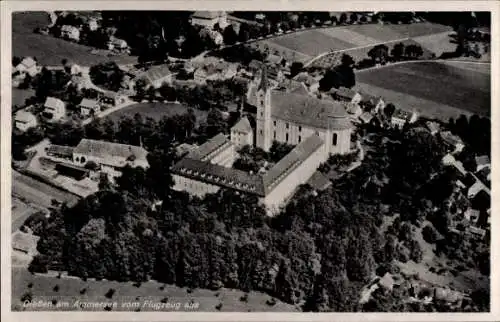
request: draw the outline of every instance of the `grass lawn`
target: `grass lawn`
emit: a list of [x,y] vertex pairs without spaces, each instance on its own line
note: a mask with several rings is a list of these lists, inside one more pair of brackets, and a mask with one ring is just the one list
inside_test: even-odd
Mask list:
[[[47,311],[51,310],[70,311],[81,310],[72,306],[76,301],[85,302],[117,302],[117,307],[113,311],[132,311],[136,309],[122,306],[126,302],[136,302],[141,306],[150,301],[155,304],[161,304],[161,299],[168,298],[167,303],[180,303],[179,311],[217,311],[216,307],[221,303],[220,311],[233,312],[262,311],[289,312],[298,311],[295,307],[278,301],[274,306],[267,305],[266,301],[271,298],[267,295],[255,292],[249,293],[247,303],[239,300],[245,293],[237,290],[225,289],[215,291],[200,289],[196,289],[188,294],[187,289],[170,285],[166,285],[163,290],[159,289],[163,284],[152,281],[144,283],[138,288],[129,282],[99,281],[88,280],[84,281],[78,278],[66,277],[59,279],[55,276],[33,275],[23,268],[12,268],[12,309],[17,311],[21,307],[20,298],[26,292],[30,290],[34,301],[41,300],[51,302],[54,298],[60,303],[67,302],[70,306],[65,308],[41,309]],[[199,305],[198,309],[186,309],[183,304],[192,302]],[[112,299],[108,299],[105,295],[111,287],[116,290]],[[140,311],[154,311],[153,308],[144,306]],[[84,287],[88,290],[81,296],[80,292]],[[30,283],[34,283],[31,290],[26,286]],[[57,292],[53,289],[56,285],[60,286]],[[159,311],[173,311],[176,309],[165,309]],[[102,308],[96,311],[103,311]]]
[[[153,103],[140,103],[128,106],[115,112],[106,117],[114,121],[119,121],[121,117],[133,117],[137,113],[141,114],[145,118],[150,117],[157,121],[166,116],[170,116],[178,114],[182,114],[187,113],[188,107],[181,104],[152,102]],[[208,112],[195,109],[193,109],[197,119],[198,123],[206,119]]]
[[23,12],[21,13],[14,13],[12,17],[12,44],[13,56],[23,57],[28,56],[36,57],[41,65],[57,65],[61,64],[61,60],[65,58],[73,62],[83,66],[87,66],[94,65],[98,63],[112,60],[120,64],[137,63],[136,57],[130,56],[113,56],[109,57],[101,55],[95,55],[91,53],[92,48],[47,35],[36,34],[32,31],[37,27],[46,27],[49,23],[48,13],[42,12]]
[[380,42],[390,41],[407,37],[406,35],[402,35],[399,33],[391,29],[388,25],[372,24],[366,24],[364,25],[354,25],[347,27],[351,30],[360,34],[376,39]]
[[386,26],[394,32],[398,33],[403,37],[401,38],[408,37],[416,37],[433,34],[440,33],[447,31],[451,33],[453,31],[452,27],[428,22],[422,23],[405,24],[397,25],[391,24]]
[[[362,88],[364,83],[368,93],[375,95],[380,95],[404,109],[410,107],[422,110],[423,114],[438,114],[436,116],[445,119],[450,116],[442,107],[450,107],[472,113],[490,116],[490,75],[483,72],[478,72],[471,70],[466,70],[447,64],[435,62],[417,62],[397,65],[357,72],[356,78]],[[418,100],[414,101],[414,98],[423,99],[420,107]],[[451,111],[451,114],[456,114],[456,111]],[[429,107],[431,111],[426,111]]]
[[281,46],[289,48],[295,51],[303,53],[310,56],[315,56],[331,50],[339,50],[354,47],[355,45],[330,36],[315,30],[310,30],[308,31],[294,33],[271,39],[270,42],[273,42]]

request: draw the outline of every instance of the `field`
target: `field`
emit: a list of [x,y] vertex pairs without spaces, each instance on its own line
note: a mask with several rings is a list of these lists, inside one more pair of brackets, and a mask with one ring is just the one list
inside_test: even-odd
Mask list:
[[385,98],[387,102],[392,102],[398,107],[409,110],[415,109],[422,115],[446,120],[450,117],[456,117],[460,115],[473,113],[485,116],[490,116],[490,74],[483,71],[466,70],[453,65],[434,62],[417,62],[411,63],[399,64],[380,68],[358,71],[356,76],[358,89],[373,95],[379,95]]
[[16,198],[12,198],[11,213],[11,225],[12,227],[11,231],[13,232],[20,228],[29,216],[39,211],[37,209],[22,201]]
[[[254,292],[249,293],[247,303],[239,300],[245,294],[239,290],[223,289],[216,291],[201,289],[192,290],[189,294],[186,289],[170,285],[165,285],[163,290],[159,288],[164,284],[152,281],[144,283],[139,287],[135,287],[132,283],[128,283],[109,281],[84,281],[78,278],[66,277],[59,279],[55,276],[37,275],[32,275],[24,268],[13,268],[12,273],[12,309],[18,311],[21,307],[20,298],[28,289],[27,284],[33,283],[31,290],[34,301],[40,300],[49,301],[57,299],[60,305],[64,302],[71,304],[69,308],[54,308],[54,310],[72,311],[81,309],[72,306],[78,300],[85,302],[117,302],[117,307],[114,311],[134,310],[135,308],[119,307],[126,302],[136,302],[142,305],[148,300],[156,304],[161,304],[161,299],[168,298],[168,304],[181,303],[180,311],[217,311],[216,306],[222,304],[219,311],[234,312],[260,311],[289,312],[298,311],[295,307],[278,301],[273,307],[265,303],[271,298],[265,294]],[[183,304],[192,302],[199,305],[198,309],[185,309]],[[105,295],[111,287],[117,291],[110,300]],[[143,307],[140,311],[154,311],[151,307]],[[79,295],[83,287],[87,289],[84,295]],[[59,285],[59,291],[54,291],[55,285]],[[166,309],[161,311],[175,311],[175,309]],[[100,311],[104,311],[101,307]]]
[[[341,26],[302,31],[287,34],[252,43],[251,46],[267,47],[272,51],[277,51],[282,55],[290,58],[291,55],[295,55],[295,60],[299,60],[304,62],[326,52],[332,51],[344,51],[351,54],[348,50],[354,50],[361,49],[361,52],[354,51],[353,54],[359,59],[366,58],[366,52],[373,46],[377,44],[389,42],[394,43],[410,38],[421,37],[437,34],[441,35],[438,42],[433,38],[422,38],[424,43],[431,49],[441,52],[449,46],[449,41],[448,36],[445,41],[442,36],[452,31],[451,27],[430,23],[418,23],[406,25],[380,25],[376,24],[362,25]],[[444,49],[439,47],[440,42]]]
[[[143,118],[150,117],[157,121],[166,116],[172,116],[178,114],[183,114],[187,112],[187,107],[181,104],[169,103],[153,103],[140,103],[128,106],[113,113],[106,117],[114,121],[119,121],[121,117],[133,117],[137,113],[141,114]],[[206,119],[207,112],[193,109],[197,119],[197,122],[199,122]]]
[[[35,91],[31,89],[20,89],[12,87],[12,98],[11,103],[12,107],[16,106],[23,107],[25,104],[25,100],[35,95]],[[13,111],[15,112],[14,108]]]
[[49,23],[48,13],[43,12],[24,12],[20,13],[14,13],[12,17],[12,46],[13,56],[23,57],[28,56],[36,57],[41,65],[57,65],[61,64],[61,60],[65,58],[73,62],[83,66],[90,66],[102,62],[111,60],[125,64],[136,62],[136,58],[131,56],[115,56],[109,57],[101,55],[95,55],[91,53],[92,48],[56,38],[50,35],[35,34],[33,31],[36,27],[46,27]]

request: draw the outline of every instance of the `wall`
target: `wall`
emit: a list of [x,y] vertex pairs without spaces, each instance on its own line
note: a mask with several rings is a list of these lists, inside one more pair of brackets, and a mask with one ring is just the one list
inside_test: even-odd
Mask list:
[[173,189],[177,191],[185,191],[192,195],[195,195],[199,197],[204,197],[208,193],[216,193],[220,188],[220,187],[210,184],[188,178],[178,175],[174,174],[173,179],[175,183]]
[[281,207],[286,200],[295,190],[300,184],[307,182],[317,169],[320,164],[326,161],[328,155],[325,150],[326,149],[320,147],[319,149],[312,154],[293,171],[278,184],[274,187],[270,193],[268,193],[264,199],[264,203],[271,213]]
[[246,133],[234,131],[232,131],[231,134],[231,142],[240,148],[246,145],[253,145],[253,134],[251,133]]

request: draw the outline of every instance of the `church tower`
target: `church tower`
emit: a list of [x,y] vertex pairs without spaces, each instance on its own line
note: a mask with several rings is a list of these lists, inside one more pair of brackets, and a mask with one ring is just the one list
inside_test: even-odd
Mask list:
[[267,69],[265,65],[264,65],[262,70],[261,77],[257,90],[256,96],[257,108],[256,127],[257,131],[256,136],[256,145],[260,148],[267,152],[270,148],[272,143],[271,128],[272,119],[271,114],[271,90],[269,81],[267,75]]

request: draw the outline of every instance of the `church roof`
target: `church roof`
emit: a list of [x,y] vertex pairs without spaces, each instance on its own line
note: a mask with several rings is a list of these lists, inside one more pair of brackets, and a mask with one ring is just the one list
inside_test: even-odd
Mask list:
[[252,132],[252,128],[250,122],[247,117],[244,117],[231,128],[231,131],[234,131],[246,133],[250,133]]
[[305,84],[303,83],[301,83],[290,92],[293,93],[303,95],[309,95],[309,93],[307,89]]
[[271,191],[279,182],[285,178],[303,162],[306,160],[324,144],[323,140],[318,135],[312,135],[299,144],[289,153],[271,168],[263,177],[263,181],[266,191]]
[[345,108],[341,103],[337,102],[318,99],[308,95],[303,95],[294,93],[277,91],[271,91],[272,117],[283,120],[287,120],[294,123],[301,124],[317,128],[347,129],[352,126],[348,118]]

